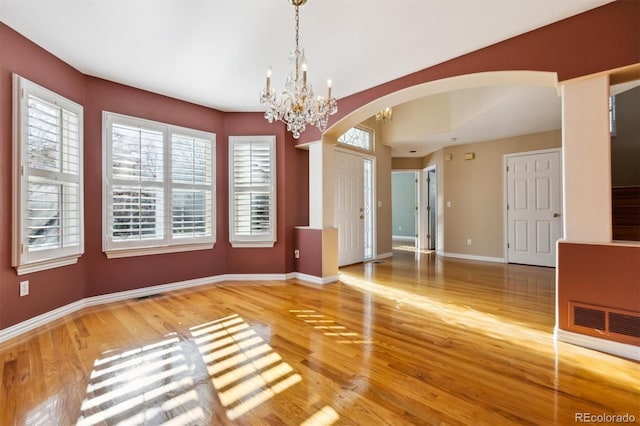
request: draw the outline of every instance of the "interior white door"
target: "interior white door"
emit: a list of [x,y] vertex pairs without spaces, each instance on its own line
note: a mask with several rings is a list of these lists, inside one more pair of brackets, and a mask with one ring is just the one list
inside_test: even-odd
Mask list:
[[507,158],[507,222],[508,262],[544,266],[556,266],[556,242],[562,235],[561,209],[562,205],[561,192],[561,163],[559,151],[534,154],[526,154],[519,156],[511,156]]
[[339,266],[362,262],[364,258],[364,180],[363,159],[359,156],[337,151],[335,155],[335,205],[339,247],[338,260]]

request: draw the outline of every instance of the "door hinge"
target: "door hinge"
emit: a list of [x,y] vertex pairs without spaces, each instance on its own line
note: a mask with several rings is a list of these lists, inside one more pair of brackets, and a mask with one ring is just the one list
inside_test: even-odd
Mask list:
[[508,242],[507,244],[507,248],[510,248],[510,244]]
[[506,167],[507,173],[509,170],[509,166]]
[[415,209],[417,212],[419,210],[418,206],[416,206]]
[[506,207],[508,211],[510,208],[509,204],[508,203]]

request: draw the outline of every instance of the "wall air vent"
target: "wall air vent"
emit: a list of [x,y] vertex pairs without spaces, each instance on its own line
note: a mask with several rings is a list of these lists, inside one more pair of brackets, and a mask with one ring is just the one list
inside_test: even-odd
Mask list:
[[594,309],[583,307],[578,306],[574,306],[574,324],[580,326],[591,328],[604,331],[606,328],[606,315],[605,311],[598,309]]
[[627,315],[614,312],[609,312],[608,320],[609,324],[609,331],[614,333],[626,335],[638,338],[640,338],[640,316]]
[[574,302],[569,302],[569,322],[568,329],[577,332],[619,342],[640,345],[640,313],[593,305]]

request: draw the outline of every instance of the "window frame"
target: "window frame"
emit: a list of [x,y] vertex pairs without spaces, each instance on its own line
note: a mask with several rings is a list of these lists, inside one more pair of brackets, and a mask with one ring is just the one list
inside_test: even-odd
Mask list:
[[[258,135],[256,136],[229,136],[228,143],[228,148],[229,196],[229,241],[232,247],[237,248],[245,248],[249,247],[260,248],[269,248],[274,246],[277,241],[277,182],[276,139],[276,135]],[[236,190],[234,174],[235,169],[234,158],[234,149],[237,144],[246,144],[251,142],[265,143],[269,144],[270,160],[270,182],[268,186],[270,187],[270,215],[269,220],[270,232],[262,235],[238,235],[235,231],[235,205],[234,201]],[[254,185],[257,187],[264,187],[268,185]]]
[[[102,249],[108,258],[116,258],[179,252],[212,249],[216,242],[216,230],[217,224],[216,215],[216,134],[212,133],[107,111],[102,111],[103,162],[102,167],[103,186],[102,191]],[[137,183],[141,188],[150,187],[160,188],[163,200],[162,207],[162,226],[163,234],[160,238],[114,241],[111,229],[113,214],[112,204],[113,196],[113,187],[119,185],[135,184],[135,179],[114,178],[112,164],[112,129],[114,124],[127,127],[143,129],[162,133],[162,149],[163,161],[162,180],[145,185],[141,185],[142,179]],[[211,182],[206,184],[189,184],[173,182],[172,147],[174,135],[202,140],[210,142],[211,161]],[[172,196],[174,189],[196,189],[207,188],[210,192],[210,199],[208,221],[209,235],[189,237],[175,237],[172,226],[173,208]]]
[[[12,75],[13,91],[12,113],[13,125],[13,148],[12,165],[13,173],[12,196],[12,264],[19,275],[75,264],[84,252],[84,202],[83,153],[84,133],[83,106],[64,97],[15,73]],[[29,99],[30,95],[44,102],[60,109],[62,118],[65,111],[76,116],[77,122],[77,148],[77,169],[76,173],[63,171],[48,171],[38,167],[30,168],[28,131],[29,121]],[[29,183],[33,180],[60,186],[59,200],[60,220],[60,247],[28,251],[29,232],[28,227],[29,216],[27,212],[29,208]],[[67,210],[76,215],[77,223],[73,228],[77,233],[77,243],[66,247],[64,243],[66,226],[64,223]],[[66,204],[64,190],[66,186],[77,187],[77,208],[68,210],[62,207]],[[65,158],[68,154],[65,147],[63,124],[60,123],[60,169],[64,169]]]
[[[340,146],[345,147],[364,153],[373,154],[375,151],[375,139],[374,141],[375,134],[374,130],[367,127],[361,125],[357,125],[349,129],[340,135],[338,137],[336,140]],[[347,142],[342,141],[339,139],[352,130],[357,130],[369,134],[369,149],[357,145],[351,144]]]

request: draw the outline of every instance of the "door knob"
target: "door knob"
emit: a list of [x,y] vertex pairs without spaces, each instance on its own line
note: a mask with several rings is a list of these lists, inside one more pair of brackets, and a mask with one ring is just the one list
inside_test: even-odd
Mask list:
[[553,216],[555,218],[559,217],[561,215],[558,213],[554,213]]

